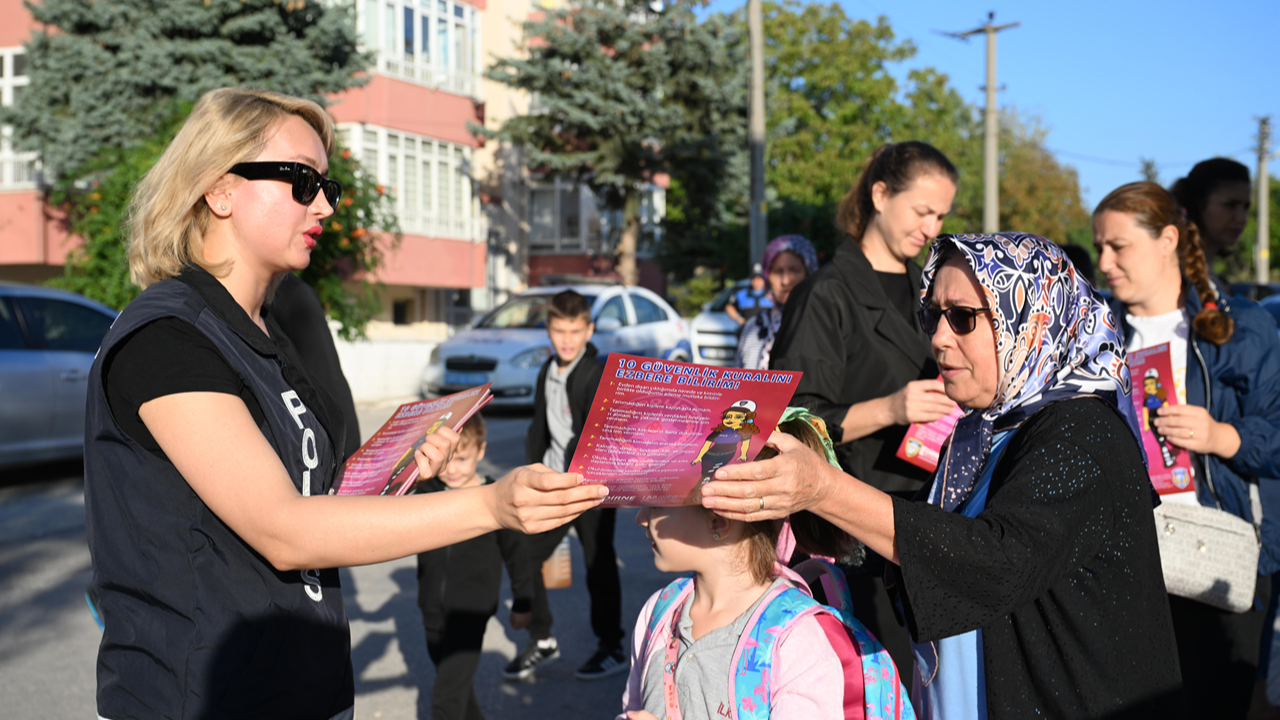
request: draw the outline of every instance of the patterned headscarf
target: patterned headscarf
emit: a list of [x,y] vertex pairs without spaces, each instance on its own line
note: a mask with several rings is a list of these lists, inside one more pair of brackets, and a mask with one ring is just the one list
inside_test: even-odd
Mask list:
[[1117,324],[1106,303],[1078,273],[1060,248],[1044,238],[1024,233],[1001,233],[986,235],[946,235],[936,238],[922,275],[921,305],[926,304],[945,247],[952,244],[974,272],[991,313],[995,333],[999,380],[996,397],[986,410],[971,410],[957,422],[945,459],[940,459],[941,501],[944,509],[951,512],[968,497],[987,462],[995,433],[1013,428],[1050,402],[1085,395],[1100,397],[1122,415],[1141,448],[1141,435],[1130,397],[1131,378]]
[[818,270],[818,261],[815,249],[809,240],[799,235],[782,235],[769,242],[764,251],[762,265],[763,274],[767,276],[774,261],[782,252],[792,252],[801,260],[806,270],[807,274],[811,275]]

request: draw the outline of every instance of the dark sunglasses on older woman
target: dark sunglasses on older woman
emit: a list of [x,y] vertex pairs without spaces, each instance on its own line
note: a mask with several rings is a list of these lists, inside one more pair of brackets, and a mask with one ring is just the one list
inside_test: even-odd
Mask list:
[[267,161],[242,163],[233,166],[228,172],[250,180],[279,180],[291,182],[293,198],[302,205],[310,205],[322,190],[330,207],[337,208],[342,192],[342,184],[336,180],[326,177],[310,166],[300,162]]
[[983,312],[991,312],[989,307],[974,308],[962,306],[953,306],[944,310],[938,307],[926,306],[918,312],[922,328],[928,337],[934,335],[942,316],[946,317],[948,323],[954,332],[961,335],[970,333],[976,328],[976,316]]

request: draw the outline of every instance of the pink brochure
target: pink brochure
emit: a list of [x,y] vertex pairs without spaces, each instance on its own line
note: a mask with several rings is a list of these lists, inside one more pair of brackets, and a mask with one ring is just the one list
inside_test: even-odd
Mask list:
[[342,468],[330,494],[345,495],[403,495],[412,489],[419,473],[414,457],[415,450],[425,442],[427,436],[446,425],[456,431],[493,397],[489,393],[490,383],[447,396],[404,404],[399,407],[382,427],[348,459]]
[[608,507],[665,506],[699,504],[701,487],[721,466],[754,458],[764,446],[793,395],[802,374],[798,372],[744,370],[666,361],[611,353],[568,471],[582,474],[587,482],[608,485],[610,493],[603,504]]
[[1157,410],[1164,405],[1177,405],[1178,401],[1168,342],[1129,353],[1128,358],[1133,384],[1132,399],[1142,435],[1143,446],[1147,457],[1149,475],[1153,486],[1160,495],[1195,490],[1195,485],[1189,451],[1175,446],[1156,432],[1153,421],[1157,416]]
[[897,457],[931,472],[935,470],[938,464],[941,448],[949,438],[959,418],[963,416],[963,411],[958,407],[951,412],[938,420],[926,424],[914,423],[910,425],[896,453]]

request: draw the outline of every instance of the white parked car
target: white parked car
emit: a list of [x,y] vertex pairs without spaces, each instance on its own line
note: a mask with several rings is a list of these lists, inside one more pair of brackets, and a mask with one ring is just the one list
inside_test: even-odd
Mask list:
[[538,287],[519,294],[482,317],[473,328],[452,337],[434,349],[422,377],[420,391],[424,397],[439,396],[492,381],[493,405],[532,405],[539,367],[554,353],[544,327],[548,303],[554,294],[570,288],[582,294],[591,305],[595,329],[592,341],[602,356],[615,352],[688,362],[692,356],[685,323],[663,298],[644,288],[594,284]]
[[703,305],[702,311],[693,319],[690,340],[694,362],[727,367],[734,366],[739,338],[740,326],[724,311],[730,299],[738,290],[749,286],[749,280],[741,280],[724,290],[711,301]]

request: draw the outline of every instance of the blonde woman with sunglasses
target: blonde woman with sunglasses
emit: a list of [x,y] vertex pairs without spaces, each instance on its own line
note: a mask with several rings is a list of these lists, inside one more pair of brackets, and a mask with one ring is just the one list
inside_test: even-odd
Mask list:
[[[398,497],[330,496],[346,431],[341,414],[315,383],[264,305],[282,275],[305,268],[343,189],[325,175],[335,139],[330,118],[313,102],[262,91],[220,89],[205,95],[156,165],[139,184],[129,214],[130,275],[145,291],[123,311],[104,340],[90,374],[85,455],[87,534],[94,566],[91,589],[105,628],[98,658],[98,711],[101,717],[352,718],[354,700],[350,642],[337,567],[386,561],[448,545],[503,527],[530,533],[549,529],[598,504],[605,490],[540,466],[520,468],[493,484],[465,492]],[[428,478],[445,466],[458,443],[457,434],[443,428],[419,448],[414,459]]]

